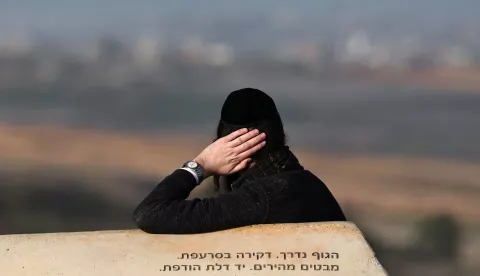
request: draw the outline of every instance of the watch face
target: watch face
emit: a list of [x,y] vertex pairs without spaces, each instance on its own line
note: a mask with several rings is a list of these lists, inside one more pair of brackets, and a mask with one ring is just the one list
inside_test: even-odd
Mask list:
[[198,166],[196,162],[190,161],[192,162],[188,162],[187,166],[190,168],[194,169],[195,168]]

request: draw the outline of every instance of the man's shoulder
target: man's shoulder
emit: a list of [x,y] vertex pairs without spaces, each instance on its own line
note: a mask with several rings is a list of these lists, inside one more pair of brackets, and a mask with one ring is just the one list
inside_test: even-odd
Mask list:
[[272,179],[278,179],[282,180],[287,183],[297,182],[300,180],[317,181],[321,182],[321,180],[314,174],[310,171],[305,169],[300,169],[302,170],[296,170],[279,172],[279,173],[265,177],[265,180]]
[[306,169],[301,169],[299,170],[295,170],[279,172],[277,175],[280,175],[286,177],[316,177],[312,172]]

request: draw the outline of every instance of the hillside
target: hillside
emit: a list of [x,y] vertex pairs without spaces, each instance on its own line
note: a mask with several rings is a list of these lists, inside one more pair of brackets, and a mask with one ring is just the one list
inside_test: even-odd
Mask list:
[[[299,158],[306,167],[322,178],[342,203],[375,212],[400,213],[426,213],[447,212],[469,221],[480,221],[480,210],[475,207],[480,197],[480,164],[445,160],[402,157],[351,156],[317,155],[308,153],[308,149],[294,148]],[[113,175],[122,175],[128,173],[135,175],[143,175],[151,179],[159,179],[199,152],[209,141],[204,138],[196,139],[194,133],[190,136],[183,134],[179,137],[174,134],[153,136],[124,133],[105,132],[87,129],[71,129],[52,126],[23,126],[1,125],[0,130],[0,159],[3,165],[2,170],[7,171],[18,170],[23,167],[39,169],[44,165],[57,170],[67,168],[87,175],[93,172],[101,172]],[[210,189],[207,184],[198,189]],[[2,182],[1,186],[10,185]]]

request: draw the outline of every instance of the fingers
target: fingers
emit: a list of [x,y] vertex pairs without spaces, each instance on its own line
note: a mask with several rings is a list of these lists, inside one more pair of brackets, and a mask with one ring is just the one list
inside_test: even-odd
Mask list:
[[264,141],[260,143],[245,151],[244,151],[237,156],[239,160],[241,160],[247,158],[255,153],[264,147],[266,143],[266,141]]
[[224,141],[229,142],[248,132],[248,130],[247,128],[243,128],[233,132],[230,134],[220,139],[226,140]]
[[[237,146],[232,150],[237,153],[241,153],[246,151],[252,148],[265,140],[266,136],[265,132],[261,134],[257,135],[250,139]],[[240,137],[233,141],[239,140],[238,139],[249,134],[248,132],[247,134]]]
[[231,174],[235,173],[246,168],[251,161],[251,160],[252,159],[249,158],[245,159],[236,166],[230,173]]
[[255,137],[260,133],[259,130],[256,129],[239,136],[233,140],[231,140],[228,144],[228,146],[232,147],[236,147],[239,146],[248,141],[254,137]]

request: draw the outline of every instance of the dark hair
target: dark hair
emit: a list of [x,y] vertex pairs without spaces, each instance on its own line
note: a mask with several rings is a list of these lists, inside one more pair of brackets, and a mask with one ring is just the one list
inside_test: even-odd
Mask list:
[[[251,156],[252,160],[257,160],[263,157],[268,156],[269,153],[282,147],[286,145],[287,140],[286,135],[284,131],[283,124],[280,115],[273,119],[263,120],[247,125],[236,125],[228,124],[221,120],[219,122],[216,133],[216,140],[225,136],[226,136],[235,131],[242,128],[247,128],[250,130],[258,129],[262,133],[266,133],[266,145],[260,150]],[[213,178],[214,180],[215,190],[218,191],[220,187],[220,175],[214,175]]]

